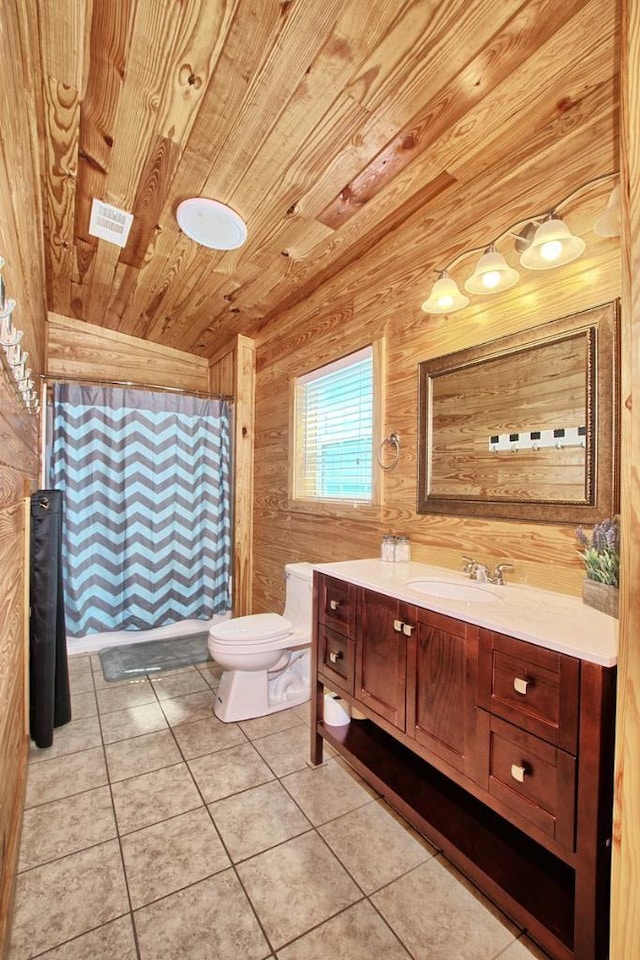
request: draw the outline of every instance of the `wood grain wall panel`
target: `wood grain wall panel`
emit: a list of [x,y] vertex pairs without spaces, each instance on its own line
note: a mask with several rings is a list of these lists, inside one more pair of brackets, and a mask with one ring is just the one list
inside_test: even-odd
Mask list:
[[640,419],[638,413],[640,402],[640,131],[637,124],[640,111],[640,1],[624,0],[622,7],[622,46],[623,50],[621,143],[623,158],[622,240],[623,244],[622,351],[622,465],[620,641],[618,676],[618,696],[613,847],[613,866],[611,959],[616,960],[633,956],[640,941],[640,914],[637,897],[638,879],[640,872],[640,836],[638,812],[640,801],[640,764],[638,748],[640,737],[640,541]]
[[41,40],[40,47],[46,74],[68,87],[81,91],[83,83],[84,61],[84,50],[87,20],[91,15],[92,4],[82,0],[39,0],[38,7],[39,21],[41,25]]
[[44,162],[43,166],[44,196],[43,209],[47,258],[47,290],[48,302],[55,302],[63,313],[71,313],[72,282],[75,278],[74,224],[80,106],[78,90],[46,75],[42,83],[46,135],[43,144]]
[[253,518],[254,499],[253,484],[255,437],[254,430],[255,408],[255,348],[252,340],[240,335],[231,348],[212,360],[210,366],[210,390],[234,396],[233,419],[233,469],[234,473],[233,538],[233,610],[235,617],[252,613],[252,596]]
[[[611,183],[571,204],[572,218],[587,237],[588,250],[584,258],[562,268],[537,275],[523,270],[522,284],[505,293],[447,317],[429,317],[419,310],[419,298],[408,296],[416,285],[415,271],[405,269],[400,248],[394,260],[388,244],[319,289],[305,303],[284,312],[278,325],[258,343],[257,361],[256,444],[254,545],[254,610],[276,609],[281,598],[278,571],[289,560],[334,560],[377,555],[380,537],[388,528],[411,535],[414,558],[458,570],[463,552],[489,563],[514,562],[513,581],[579,594],[583,571],[576,549],[573,526],[420,515],[415,513],[417,460],[417,366],[418,362],[528,328],[617,297],[620,289],[619,241],[594,237],[590,228],[605,203]],[[308,517],[288,510],[289,390],[290,380],[385,333],[387,340],[387,395],[384,434],[396,429],[402,438],[398,467],[385,475],[385,496],[382,522]],[[573,161],[566,161],[555,190],[560,196],[575,167],[583,177],[588,160],[583,153]],[[509,216],[509,179],[493,197],[502,217]],[[475,256],[453,271],[460,282],[474,270]],[[461,210],[461,221],[469,226],[478,209],[470,196],[470,209]],[[524,199],[515,191],[516,218]],[[424,276],[424,297],[433,280]],[[277,529],[287,530],[286,540],[278,538]],[[319,307],[323,302],[332,306],[324,312]],[[475,232],[487,226],[475,223]]]
[[[21,827],[26,757],[24,686],[25,656],[25,573],[24,542],[25,511],[22,497],[35,485],[37,473],[37,419],[25,412],[3,359],[0,369],[0,957],[5,957]],[[3,273],[8,295],[18,302],[12,316],[15,326],[24,331],[22,346],[29,353],[28,365],[37,376],[43,369],[46,315],[39,148],[36,115],[36,79],[38,72],[38,39],[37,4],[32,0],[5,0],[0,6],[0,30],[4,54],[0,59],[0,114],[2,121],[0,152],[0,255],[5,261]]]
[[235,342],[232,346],[217,357],[213,358],[209,361],[209,388],[212,393],[217,393],[235,396],[236,388],[237,358],[237,345]]
[[[404,128],[343,188],[341,192],[318,216],[321,221],[337,229],[420,154],[431,149],[444,132],[451,128],[497,85],[516,71],[535,48],[543,44],[567,22],[584,4],[584,0],[561,5],[544,0],[519,9],[502,4],[499,11],[500,23],[495,20],[495,5],[489,16],[466,5],[467,21],[451,6],[441,9],[449,22],[441,28],[445,35],[453,28],[456,34],[455,56],[451,58],[449,45],[437,33],[419,61],[421,71],[438,77],[442,87],[432,86],[433,95],[427,106],[421,113],[412,116]],[[468,61],[469,43],[465,41],[465,31],[473,31],[475,41],[481,38],[482,52]]]
[[35,476],[37,472],[37,418],[27,414],[12,381],[3,364],[0,377],[0,465],[7,466],[27,476]]
[[[24,661],[25,655],[25,574],[24,535],[26,512],[21,496],[9,505],[0,507],[0,821],[0,954],[4,957],[7,944],[20,833],[26,766]],[[25,476],[3,466],[0,476],[7,477],[2,491],[10,489],[17,491],[24,484]]]
[[[592,2],[584,6],[565,26],[527,57],[523,48],[521,66],[493,88],[488,89],[480,102],[442,132],[426,152],[414,157],[410,165],[381,189],[331,238],[315,247],[312,258],[295,263],[270,294],[278,300],[277,312],[267,311],[266,319],[254,327],[254,331],[279,319],[282,309],[306,296],[339,267],[378,242],[382,211],[394,210],[393,228],[406,203],[405,219],[415,213],[410,201],[445,169],[458,181],[457,166],[461,183],[467,184],[488,168],[496,169],[496,180],[502,174],[497,165],[503,160],[506,172],[511,172],[515,164],[536,155],[536,139],[551,146],[598,115],[604,109],[608,110],[610,129],[588,135],[594,142],[613,148],[615,133],[612,118],[613,80],[618,62],[612,52],[615,20],[603,16],[602,4]],[[426,203],[429,217],[415,217],[424,231],[433,221],[451,238],[451,218],[465,203],[458,190],[444,192],[440,202]],[[568,80],[564,50],[575,43],[585,50],[585,60],[576,61]],[[241,288],[236,299],[243,312],[252,317],[254,285]],[[557,180],[545,174],[539,186],[542,207],[558,200],[558,194],[544,196],[544,187],[562,189]],[[300,209],[314,211],[313,197],[308,194],[300,198]],[[220,347],[219,339],[211,338],[204,349],[214,350]],[[522,196],[530,214],[531,192]],[[405,235],[405,249],[412,249],[412,238]],[[540,96],[530,96],[533,89],[541,91]],[[522,157],[519,162],[515,147],[521,149]],[[433,248],[438,246],[438,237],[433,237]],[[530,171],[523,183],[529,183]]]
[[2,136],[0,144],[0,255],[5,261],[3,273],[8,295],[18,303],[13,315],[14,324],[24,331],[23,347],[29,354],[29,366],[36,374],[42,371],[44,356],[44,319],[45,315],[44,248],[40,226],[42,210],[39,181],[39,153],[34,90],[38,44],[36,6],[33,1],[8,0],[0,7],[0,27],[4,45],[13,52],[11,57],[3,57],[0,66],[0,114],[2,118]]
[[[149,203],[149,186],[143,183],[144,171],[157,168],[153,158],[160,137],[179,147],[188,137],[201,99],[206,91],[214,62],[219,52],[220,30],[224,31],[235,4],[204,0],[186,5],[160,5],[150,0],[137,0],[129,40],[125,80],[120,94],[111,169],[107,181],[107,195],[103,199],[130,211],[138,195],[145,198],[136,233],[130,242],[140,247],[151,238],[155,229],[157,208],[166,198],[166,190],[171,182],[180,150],[169,151],[170,159],[162,175],[154,184],[160,190]],[[112,327],[118,325],[119,317],[105,310],[118,293],[117,281],[122,279],[122,273],[115,273],[118,260],[129,255],[116,247],[104,243],[99,245],[95,259],[88,318]],[[131,116],[136,116],[136,123],[129,127]],[[121,124],[127,125],[127,133],[121,132]],[[141,112],[139,104],[145,104],[147,108]]]
[[[245,285],[254,281],[263,289],[266,285],[263,259],[273,260],[273,252],[286,250],[289,257],[304,257],[329,231],[316,222],[272,215],[275,208],[285,211],[330,161],[341,143],[354,137],[367,112],[349,96],[335,97],[376,38],[380,36],[394,14],[392,4],[386,4],[372,30],[343,37],[340,17],[328,41],[317,50],[331,23],[326,9],[313,12],[322,28],[317,32],[302,7],[294,8],[279,25],[285,45],[300,28],[299,15],[305,18],[305,33],[309,31],[309,68],[303,72],[306,51],[296,48],[294,62],[276,56],[266,59],[255,77],[250,103],[252,116],[256,116],[256,98],[260,104],[261,129],[252,131],[256,143],[245,144],[247,126],[242,103],[234,123],[237,128],[225,143],[224,151],[214,164],[202,191],[206,195],[222,197],[242,213],[255,207],[248,243],[242,252],[241,283]],[[225,309],[222,299],[217,304],[207,297],[208,309],[193,321],[181,310],[181,323],[168,326],[158,318],[145,334],[154,340],[159,336],[159,321],[163,342],[192,346],[199,343],[200,334],[211,324],[211,317]],[[208,250],[200,254],[201,272],[210,274],[212,255]],[[270,183],[262,198],[257,198],[255,184],[267,174]],[[266,97],[269,84],[276,85],[277,97]],[[280,110],[280,97],[288,98],[285,109]],[[291,77],[299,78],[298,85],[291,91]],[[170,303],[162,303],[163,315],[171,309]],[[231,290],[238,286],[237,282],[225,284]],[[227,276],[233,273],[233,264],[227,267]],[[260,21],[266,21],[263,7]],[[209,280],[209,292],[216,296]]]
[[[69,297],[70,315],[80,317],[89,316],[89,295],[98,244],[98,239],[88,233],[92,198],[106,199],[106,185],[111,163],[115,135],[117,112],[125,73],[130,31],[135,0],[122,0],[116,4],[93,4],[84,49],[85,76],[83,82],[82,108],[79,122],[75,219],[75,234],[76,270]],[[63,309],[55,298],[49,305],[59,310]]]
[[[416,324],[423,329],[451,328],[457,319],[431,318],[428,328],[417,304],[428,294],[433,278],[430,267],[441,267],[466,248],[482,247],[517,219],[549,208],[553,201],[598,172],[611,170],[613,162],[610,135],[594,143],[588,134],[574,145],[580,153],[568,163],[563,160],[560,145],[535,170],[530,166],[510,175],[507,162],[503,163],[502,178],[494,168],[458,194],[435,222],[419,217],[372,250],[350,268],[332,277],[310,296],[301,310],[290,308],[266,325],[256,338],[258,343],[272,338],[272,350],[278,351],[279,334],[291,329],[297,338],[308,337],[310,326],[299,324],[300,315],[314,316],[329,303],[332,311],[340,312],[340,305],[353,298],[360,319],[359,332],[376,324],[382,331],[393,316],[402,314],[403,324],[396,324],[399,336],[406,324]],[[600,251],[612,249],[591,235],[589,239],[589,255],[564,274],[574,292],[567,288],[566,302],[582,308],[612,297],[598,295],[599,283],[606,289],[619,289],[616,284],[619,273],[607,277],[607,265],[600,262]],[[553,300],[548,286],[539,283],[526,271],[517,294],[526,289],[528,302]],[[601,194],[588,201],[585,216],[575,222],[592,227],[588,215],[597,209],[596,203],[604,204],[610,185],[603,184]],[[472,325],[480,342],[494,336],[485,327]],[[453,245],[450,240],[452,221],[460,224],[459,238]],[[571,224],[579,208],[571,203],[568,220]],[[532,194],[526,193],[529,176],[535,173]],[[558,165],[565,171],[564,180],[556,182]],[[564,296],[564,285],[558,285],[557,301]],[[344,326],[340,328],[344,340],[350,327]],[[538,206],[532,197],[539,194],[543,197]],[[570,172],[575,166],[576,176],[572,183]],[[472,313],[482,309],[476,305],[469,308]],[[590,158],[602,167],[589,166]],[[615,127],[611,117],[608,134]],[[463,279],[466,272],[453,271]],[[257,359],[260,366],[262,350]]]
[[253,577],[253,531],[254,485],[255,415],[255,345],[250,338],[238,336],[236,346],[235,403],[234,416],[235,442],[234,470],[235,474],[234,495],[234,568],[233,607],[235,615],[244,615],[252,613]]
[[61,378],[70,377],[100,380],[131,381],[142,384],[152,384],[205,392],[209,390],[208,360],[70,318],[50,313],[47,326],[48,336],[48,376]]

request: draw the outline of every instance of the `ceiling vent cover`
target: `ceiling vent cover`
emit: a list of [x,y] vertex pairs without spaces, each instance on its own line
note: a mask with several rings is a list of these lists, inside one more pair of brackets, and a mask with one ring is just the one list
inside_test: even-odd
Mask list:
[[120,247],[125,247],[133,220],[133,214],[127,212],[94,198],[92,204],[89,228],[89,233],[98,238],[103,239]]

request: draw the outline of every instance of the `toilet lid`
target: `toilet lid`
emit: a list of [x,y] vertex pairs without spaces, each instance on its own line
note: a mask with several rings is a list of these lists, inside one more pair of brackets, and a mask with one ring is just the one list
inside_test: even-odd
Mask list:
[[219,641],[233,643],[264,642],[282,637],[292,632],[293,627],[290,621],[279,615],[272,613],[258,614],[235,618],[214,625],[210,631],[210,636]]

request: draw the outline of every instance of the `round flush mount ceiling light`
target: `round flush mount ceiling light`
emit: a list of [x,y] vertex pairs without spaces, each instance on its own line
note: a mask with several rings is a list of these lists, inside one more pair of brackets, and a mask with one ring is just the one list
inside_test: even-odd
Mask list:
[[243,245],[247,238],[247,228],[243,219],[233,210],[221,202],[206,198],[197,197],[184,200],[177,206],[176,217],[179,227],[189,238],[206,247],[219,250],[230,250],[238,248]]

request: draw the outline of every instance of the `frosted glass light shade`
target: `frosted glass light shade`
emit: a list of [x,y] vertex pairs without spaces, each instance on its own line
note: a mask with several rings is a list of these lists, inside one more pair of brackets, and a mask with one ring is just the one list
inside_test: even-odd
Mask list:
[[620,219],[620,184],[617,184],[612,191],[608,199],[606,210],[598,220],[594,227],[594,231],[598,236],[607,237],[614,237],[619,236],[621,232]]
[[531,244],[521,255],[520,262],[523,267],[534,270],[543,270],[566,264],[576,259],[584,252],[587,243],[581,238],[573,235],[564,221],[559,218],[552,216],[538,227]]
[[456,282],[444,272],[434,284],[429,297],[421,306],[422,311],[431,314],[449,314],[466,307],[469,303],[469,299],[460,291]]
[[176,211],[176,219],[180,228],[189,238],[206,247],[219,250],[228,250],[235,249],[243,245],[247,238],[247,227],[242,218],[233,210],[224,204],[208,198],[197,197],[186,199],[180,203]]
[[479,259],[474,272],[465,283],[465,289],[472,294],[488,295],[508,289],[516,284],[519,278],[519,273],[508,265],[503,255],[497,251],[492,244]]

